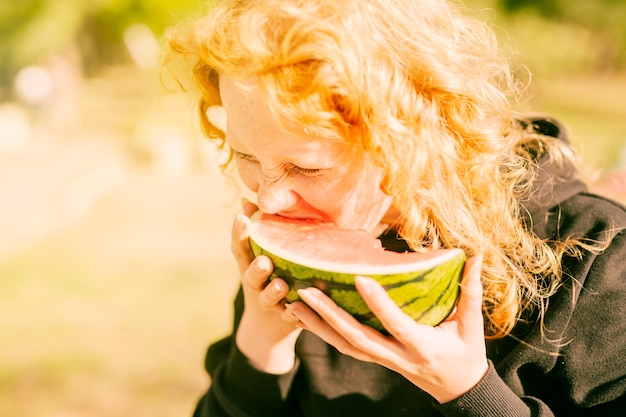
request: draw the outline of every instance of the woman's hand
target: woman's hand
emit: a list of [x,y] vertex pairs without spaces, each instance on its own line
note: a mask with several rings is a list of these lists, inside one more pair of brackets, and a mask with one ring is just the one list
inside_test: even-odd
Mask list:
[[358,276],[356,283],[357,289],[375,315],[380,319],[390,336],[386,336],[368,326],[359,323],[320,291],[314,288],[300,289],[299,294],[309,307],[302,303],[293,303],[290,309],[295,316],[299,318],[306,329],[316,334],[341,352],[360,360],[377,363],[399,373],[443,404],[465,393],[480,381],[488,369],[485,344],[482,311],[482,288],[480,277],[482,260],[479,256],[468,261],[463,274],[461,295],[455,311],[450,317],[436,327],[418,324],[400,310],[376,281]]
[[295,359],[294,349],[296,340],[301,330],[297,325],[298,321],[285,307],[284,298],[288,292],[288,285],[281,279],[268,280],[273,268],[271,260],[263,255],[255,258],[250,248],[248,237],[250,224],[249,216],[258,209],[252,203],[244,203],[244,213],[238,215],[233,225],[231,250],[239,266],[244,296],[244,312],[236,336],[236,343],[242,353],[259,369],[265,372],[277,374],[287,372],[293,367]]

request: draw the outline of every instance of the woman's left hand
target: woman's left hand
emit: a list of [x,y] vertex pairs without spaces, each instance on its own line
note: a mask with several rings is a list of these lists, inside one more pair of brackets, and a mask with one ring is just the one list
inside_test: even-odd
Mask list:
[[402,311],[387,295],[384,289],[373,279],[357,277],[356,287],[372,311],[380,320],[390,335],[386,336],[372,328],[360,323],[315,287],[298,291],[307,305],[297,302],[288,307],[295,316],[299,318],[304,328],[314,333],[343,353],[363,361],[377,363],[397,372],[442,403],[455,399],[468,391],[480,381],[488,369],[485,344],[482,311],[482,287],[480,277],[482,258],[476,257],[468,260],[464,270],[460,297],[456,309],[448,319],[434,327],[417,323]]

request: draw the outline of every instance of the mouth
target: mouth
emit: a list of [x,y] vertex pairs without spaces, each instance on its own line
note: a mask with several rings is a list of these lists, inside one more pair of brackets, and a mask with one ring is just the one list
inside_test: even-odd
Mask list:
[[291,212],[293,213],[285,212],[280,212],[273,214],[275,216],[301,222],[311,223],[315,223],[334,224],[333,222],[328,219],[323,218],[323,216],[317,215],[306,214]]

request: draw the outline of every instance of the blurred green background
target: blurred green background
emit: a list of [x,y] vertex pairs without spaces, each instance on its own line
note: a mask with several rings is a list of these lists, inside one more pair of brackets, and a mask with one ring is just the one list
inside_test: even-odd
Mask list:
[[[207,344],[228,332],[237,275],[229,253],[229,230],[232,216],[238,211],[239,192],[234,180],[221,174],[217,167],[218,152],[202,138],[194,119],[194,104],[188,96],[163,92],[159,78],[157,56],[164,28],[188,21],[204,7],[203,2],[187,0],[0,0],[0,416],[34,417],[188,416],[208,382],[201,365]],[[557,116],[571,128],[573,140],[588,166],[603,173],[597,188],[618,198],[626,197],[626,181],[617,174],[626,167],[626,3],[621,0],[491,0],[472,0],[465,3],[495,26],[504,45],[520,53],[518,59],[534,74],[528,108]]]

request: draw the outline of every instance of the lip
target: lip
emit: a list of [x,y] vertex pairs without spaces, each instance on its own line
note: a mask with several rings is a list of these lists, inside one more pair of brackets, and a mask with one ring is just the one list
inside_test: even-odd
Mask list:
[[303,215],[295,213],[282,213],[278,212],[280,213],[273,214],[279,217],[287,218],[293,220],[308,222],[327,223],[334,224],[333,222],[320,216]]

